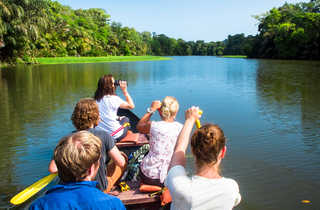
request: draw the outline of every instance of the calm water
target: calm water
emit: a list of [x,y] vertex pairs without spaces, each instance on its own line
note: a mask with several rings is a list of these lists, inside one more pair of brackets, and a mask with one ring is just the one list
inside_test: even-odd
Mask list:
[[[238,209],[248,210],[255,209],[320,209],[320,62],[259,60],[205,57],[175,57],[169,61],[93,64],[25,66],[0,70],[0,208],[8,208],[10,198],[25,187],[48,174],[47,167],[54,148],[59,139],[73,130],[70,118],[74,105],[80,98],[93,96],[98,78],[104,74],[111,73],[117,78],[128,80],[130,93],[136,104],[134,112],[141,117],[152,100],[161,99],[168,94],[174,96],[179,100],[181,108],[177,118],[182,123],[184,119],[184,110],[192,105],[199,105],[204,111],[202,122],[214,122],[221,126],[228,138],[228,152],[222,167],[224,176],[234,178],[239,184],[243,199]],[[310,200],[312,204],[302,204],[300,200]],[[26,208],[31,202],[27,203],[19,208]],[[155,115],[152,119],[159,119]]]

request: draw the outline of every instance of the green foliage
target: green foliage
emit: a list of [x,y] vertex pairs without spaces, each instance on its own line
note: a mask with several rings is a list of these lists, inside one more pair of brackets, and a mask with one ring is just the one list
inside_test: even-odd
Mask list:
[[226,55],[244,55],[246,54],[244,48],[243,50],[244,43],[246,40],[245,35],[243,34],[238,34],[233,36],[229,35],[227,40],[224,42],[226,42],[226,46],[225,46],[223,54]]
[[110,15],[103,10],[95,8],[74,10],[55,1],[45,0],[31,0],[27,1],[13,0],[0,0],[0,57],[0,61],[35,63],[34,57],[94,56],[132,56],[155,55],[221,55],[225,45],[221,42],[216,42],[205,43],[204,41],[188,42],[181,39],[176,40],[163,34],[157,35],[155,33],[145,32],[139,33],[134,28],[122,27],[121,23],[114,22],[110,22]]
[[290,4],[286,3],[281,7],[272,9],[265,14],[255,17],[259,22],[259,34],[255,36],[246,36],[242,34],[229,35],[226,40],[215,42],[206,42],[202,40],[192,41],[171,38],[165,35],[147,32],[138,33],[134,28],[124,27],[119,23],[110,21],[110,16],[103,9],[95,8],[74,10],[55,1],[47,0],[0,0],[0,61],[10,63],[36,63],[35,57],[58,57],[73,56],[77,57],[98,56],[115,56],[176,55],[181,56],[196,55],[200,56],[245,55],[252,57],[302,59],[320,59],[320,0],[312,0],[307,3]]
[[42,64],[56,64],[75,63],[88,63],[109,62],[122,62],[143,61],[164,60],[169,60],[171,59],[167,57],[151,56],[108,56],[106,57],[49,57],[51,58],[45,57],[38,58],[37,57],[36,62]]
[[0,0],[0,60],[8,62],[15,62],[16,58],[18,57],[22,58],[24,56],[33,56],[34,48],[35,47],[33,43],[40,37],[42,31],[47,27],[48,19],[47,14],[48,2],[45,0],[30,0],[26,1],[16,0]]
[[282,7],[274,8],[265,14],[260,16],[256,17],[259,22],[259,34],[254,42],[252,49],[248,54],[252,57],[271,58],[296,59],[320,59],[320,50],[319,46],[320,40],[320,0],[312,0],[308,3],[289,4],[285,3]]

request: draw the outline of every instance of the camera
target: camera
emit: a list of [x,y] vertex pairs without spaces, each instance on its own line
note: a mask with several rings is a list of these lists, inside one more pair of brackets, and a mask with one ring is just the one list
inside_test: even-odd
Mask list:
[[[120,86],[120,82],[122,81],[126,81],[124,80],[115,80],[114,83],[115,86]],[[128,83],[127,84],[128,86]]]

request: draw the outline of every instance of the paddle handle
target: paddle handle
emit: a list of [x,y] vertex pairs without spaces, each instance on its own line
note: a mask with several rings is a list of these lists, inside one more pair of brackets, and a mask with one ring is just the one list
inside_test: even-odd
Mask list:
[[122,126],[112,133],[111,132],[111,136],[113,136],[121,130],[130,125],[130,124],[131,123],[127,122],[122,125]]
[[[196,127],[199,129],[201,126],[200,120],[198,120],[200,119],[196,120],[195,124],[196,122]],[[201,110],[199,110],[199,115],[202,115],[203,111]]]

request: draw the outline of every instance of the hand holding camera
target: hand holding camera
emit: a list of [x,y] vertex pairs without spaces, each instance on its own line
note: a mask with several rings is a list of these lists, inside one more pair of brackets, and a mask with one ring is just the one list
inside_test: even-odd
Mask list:
[[160,109],[161,105],[161,101],[157,100],[153,101],[150,107],[152,111],[156,111],[156,110]]
[[121,89],[124,94],[127,92],[127,81],[123,80],[117,80],[117,81],[119,85],[117,86],[120,86]]
[[121,79],[117,80],[114,80],[114,86],[120,86],[120,82],[122,81],[126,81],[124,80],[119,80]]

